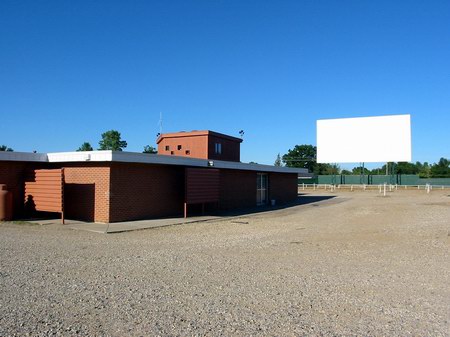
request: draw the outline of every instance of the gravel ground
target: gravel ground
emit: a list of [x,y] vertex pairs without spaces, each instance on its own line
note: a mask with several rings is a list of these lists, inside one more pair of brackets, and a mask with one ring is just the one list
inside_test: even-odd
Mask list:
[[[335,198],[320,202],[230,219],[109,235],[70,230],[61,225],[38,226],[4,223],[0,224],[0,336],[140,336],[450,336],[450,192],[434,191],[429,195],[422,191],[397,191],[384,198],[373,192],[334,192]],[[316,191],[314,195],[326,195],[324,191]]]

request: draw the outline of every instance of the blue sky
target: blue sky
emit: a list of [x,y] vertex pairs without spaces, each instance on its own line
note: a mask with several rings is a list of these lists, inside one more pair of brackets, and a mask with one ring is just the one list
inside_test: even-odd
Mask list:
[[316,144],[315,120],[319,119],[399,114],[412,114],[413,161],[437,162],[440,157],[450,157],[450,1],[244,1],[187,1],[17,1],[1,0],[0,8],[0,142],[20,151],[54,152],[76,150],[85,140],[97,147],[102,131],[117,129],[128,143],[128,151],[141,151],[145,144],[155,145],[159,116],[163,113],[163,132],[208,129],[236,136],[241,128],[245,131],[240,160],[272,164],[278,152],[282,154],[297,144]]

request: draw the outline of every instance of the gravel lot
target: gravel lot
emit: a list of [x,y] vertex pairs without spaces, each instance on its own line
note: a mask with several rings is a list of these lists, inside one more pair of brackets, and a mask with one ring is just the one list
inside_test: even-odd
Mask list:
[[332,199],[244,217],[117,234],[100,234],[71,230],[61,225],[38,226],[4,223],[0,224],[0,336],[129,336],[362,336],[450,336],[450,194],[448,190],[427,194],[423,191],[396,191],[383,198],[374,191],[329,193],[315,190],[315,196],[334,195]]

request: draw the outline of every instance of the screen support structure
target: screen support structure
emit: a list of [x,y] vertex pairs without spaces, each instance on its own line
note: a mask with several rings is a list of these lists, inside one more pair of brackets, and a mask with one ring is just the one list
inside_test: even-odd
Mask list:
[[332,164],[332,173],[331,182],[333,186],[334,186],[338,185],[337,180],[338,167],[337,163],[333,163],[335,164]]
[[360,183],[362,184],[366,184],[365,179],[365,173],[364,162],[360,163]]
[[390,176],[389,174],[390,183],[391,185],[395,185],[396,183],[395,166],[395,162],[392,162],[390,166]]

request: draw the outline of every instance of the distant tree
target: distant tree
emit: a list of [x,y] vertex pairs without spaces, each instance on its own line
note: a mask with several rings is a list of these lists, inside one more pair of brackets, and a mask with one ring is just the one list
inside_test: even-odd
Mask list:
[[377,168],[373,168],[375,169],[370,170],[370,174],[373,175],[380,175],[382,171],[383,170],[379,167]]
[[304,145],[296,145],[293,149],[289,149],[287,154],[282,155],[282,160],[286,167],[290,167],[307,168],[312,173],[316,164],[316,146],[308,145]]
[[8,147],[5,145],[0,145],[0,151],[12,152],[14,151],[13,149]]
[[430,178],[431,176],[431,167],[428,162],[424,162],[423,164],[419,162],[417,162],[416,165],[418,167],[419,173],[418,173],[420,178]]
[[157,154],[157,150],[153,146],[147,145],[145,146],[144,147],[143,153],[153,154]]
[[282,163],[280,153],[278,153],[276,159],[274,163],[274,166],[282,166]]
[[332,169],[330,164],[324,164],[316,162],[316,158],[317,148],[312,145],[305,145],[296,145],[293,150],[289,149],[287,154],[283,155],[282,160],[287,167],[292,167],[305,168],[316,175],[330,174],[330,170]]
[[340,166],[337,164],[332,164],[325,166],[325,174],[334,175],[340,174],[341,172]]
[[93,149],[90,143],[89,142],[85,142],[75,151],[93,151]]
[[102,139],[99,143],[99,150],[103,150],[122,151],[124,147],[125,149],[127,146],[127,142],[123,140],[121,140],[121,133],[115,130],[110,130],[103,133],[102,134]]
[[450,162],[448,159],[444,158],[440,158],[439,162],[432,165],[430,169],[431,177],[436,178],[441,178],[450,177]]
[[259,164],[256,162],[250,161],[249,164]]
[[397,162],[394,168],[395,171],[393,172],[396,174],[417,174],[419,173],[419,169],[416,164],[411,163],[407,162]]
[[344,175],[352,175],[352,172],[348,170],[345,169],[341,171],[341,174]]
[[367,175],[371,173],[372,172],[368,169],[364,167],[364,170],[362,166],[357,166],[352,169],[352,174],[357,175],[363,174]]

